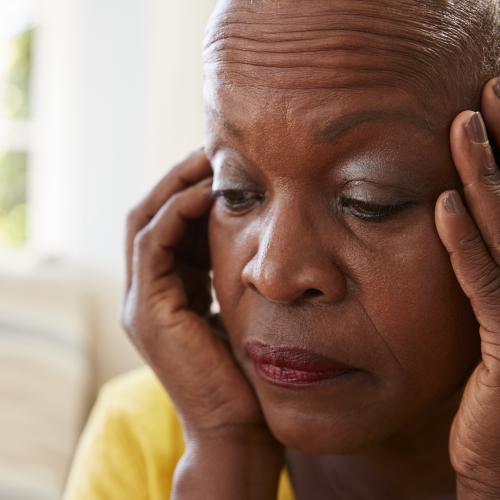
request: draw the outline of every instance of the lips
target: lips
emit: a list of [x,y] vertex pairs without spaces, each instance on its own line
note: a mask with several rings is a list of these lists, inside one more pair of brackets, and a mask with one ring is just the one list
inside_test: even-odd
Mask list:
[[302,387],[325,382],[354,371],[354,368],[316,353],[299,348],[274,346],[255,341],[245,343],[245,350],[254,363],[260,375],[269,382],[280,386],[292,388]]

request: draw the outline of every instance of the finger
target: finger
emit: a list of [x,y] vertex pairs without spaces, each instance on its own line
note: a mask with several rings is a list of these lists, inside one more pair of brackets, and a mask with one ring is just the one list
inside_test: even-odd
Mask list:
[[203,148],[198,148],[170,170],[153,188],[150,192],[142,201],[139,205],[152,216],[157,212],[164,203],[166,199],[175,193],[188,187],[211,175],[212,171],[211,166],[206,156]]
[[471,214],[475,221],[483,239],[496,262],[500,264],[500,172],[496,164],[488,138],[484,122],[480,114],[469,111],[465,111],[457,116],[451,127],[451,148],[454,162],[464,187],[464,195]]
[[182,239],[190,222],[202,216],[210,207],[212,203],[211,193],[212,177],[170,197],[145,227],[138,232],[134,240],[133,251],[133,257],[132,284],[141,296],[150,296],[160,293],[171,311],[187,307],[187,300],[184,287],[180,277],[174,270],[175,261],[174,252],[176,247]]
[[126,255],[126,292],[130,287],[132,276],[132,266],[133,244],[135,236],[142,228],[146,226],[167,199],[175,193],[186,188],[211,174],[211,167],[205,155],[203,149],[198,149],[184,160],[175,166],[164,176],[141,202],[131,211],[127,220]]
[[437,201],[435,217],[438,233],[443,243],[450,255],[452,265],[457,278],[464,292],[470,300],[476,316],[481,326],[491,333],[498,330],[500,311],[500,268],[492,258],[476,225],[464,206],[459,194],[455,191],[448,191],[441,194]]
[[483,90],[481,107],[482,113],[486,123],[487,128],[490,132],[493,139],[496,144],[497,149],[500,149],[500,78],[496,78],[488,81]]

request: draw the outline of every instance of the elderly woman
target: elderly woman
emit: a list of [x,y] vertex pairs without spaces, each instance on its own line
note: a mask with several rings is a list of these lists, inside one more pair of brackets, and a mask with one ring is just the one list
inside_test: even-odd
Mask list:
[[[204,51],[206,122],[206,145],[170,171],[130,214],[127,246],[128,284],[123,310],[123,325],[153,370],[136,372],[105,387],[85,432],[68,485],[66,500],[208,499],[389,500],[458,498],[462,500],[500,499],[500,174],[497,166],[500,135],[500,61],[500,8],[497,0],[221,0],[209,24]],[[212,276],[221,314],[210,314]]]

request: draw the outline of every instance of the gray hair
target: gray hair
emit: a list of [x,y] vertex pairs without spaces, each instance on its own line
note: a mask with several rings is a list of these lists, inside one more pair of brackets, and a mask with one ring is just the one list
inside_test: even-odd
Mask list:
[[467,96],[477,102],[479,97],[478,93],[485,81],[500,75],[500,9],[499,0],[425,0],[419,2],[425,13],[421,22],[428,24],[427,29],[434,44],[429,50],[430,61],[434,63],[430,65],[430,71],[436,76],[441,72],[443,65],[447,65],[450,72],[448,79],[448,93],[455,92]]

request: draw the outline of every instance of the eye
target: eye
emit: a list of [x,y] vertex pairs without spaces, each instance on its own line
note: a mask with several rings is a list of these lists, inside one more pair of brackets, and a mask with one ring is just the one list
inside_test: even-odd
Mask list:
[[264,199],[264,195],[259,192],[229,189],[230,190],[216,190],[212,192],[212,197],[215,199],[221,199],[225,208],[229,211],[235,213],[240,213],[252,207],[254,204],[259,203]]
[[343,210],[359,219],[370,222],[380,222],[413,206],[414,202],[405,202],[397,204],[378,204],[350,198],[343,198],[340,203]]

